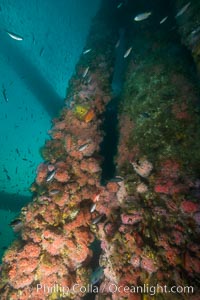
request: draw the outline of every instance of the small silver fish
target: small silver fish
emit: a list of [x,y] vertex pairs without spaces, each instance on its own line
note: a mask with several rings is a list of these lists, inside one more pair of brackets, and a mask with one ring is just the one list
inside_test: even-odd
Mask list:
[[85,150],[89,145],[89,143],[84,143],[86,144],[81,145],[78,150],[79,151],[81,152]]
[[90,212],[93,213],[95,211],[97,204],[95,203],[93,203],[90,208]]
[[95,211],[96,207],[96,203],[93,203],[90,208],[90,212],[93,213]]
[[19,225],[17,224],[21,223],[21,219],[19,218],[16,219],[10,222],[12,223],[8,224],[11,226]]
[[177,18],[183,14],[185,13],[189,6],[190,6],[191,2],[189,2],[181,8],[178,12],[175,17]]
[[83,52],[83,56],[84,55],[90,52],[92,49],[87,49]]
[[91,81],[92,79],[92,77],[89,77],[87,81],[88,85]]
[[84,72],[82,77],[85,78],[89,70],[89,67],[87,67]]
[[16,219],[10,223],[11,228],[12,227],[14,232],[18,232],[22,229],[23,225],[23,223],[21,219]]
[[153,12],[143,12],[145,13],[141,13],[137,15],[134,17],[134,21],[142,21],[148,18],[152,13]]
[[55,195],[61,192],[59,191],[61,190],[55,189],[51,190],[49,192],[50,195]]
[[168,16],[167,16],[163,18],[159,23],[162,24],[168,19]]
[[5,102],[8,102],[8,99],[6,90],[4,86],[2,86],[2,92]]
[[120,39],[119,39],[116,44],[115,47],[116,48],[118,48],[120,44]]
[[39,54],[40,56],[41,58],[44,52],[44,47],[42,47]]
[[98,268],[93,271],[95,272],[92,272],[90,279],[90,283],[93,285],[97,283],[102,279],[103,279],[104,273],[104,271],[102,267],[98,267]]
[[122,182],[124,180],[123,177],[119,176],[117,176],[108,181],[111,182]]
[[22,41],[23,39],[23,37],[12,32],[6,31],[6,32],[11,38],[15,40]]
[[151,115],[147,112],[142,112],[141,114],[140,112],[140,117],[145,118],[146,119],[151,117]]
[[123,2],[122,2],[118,4],[117,8],[118,10],[121,6],[122,8]]
[[98,224],[101,220],[103,216],[104,215],[100,215],[98,216],[92,220],[92,223],[93,225]]
[[54,170],[50,172],[49,172],[47,176],[46,181],[47,182],[51,181],[55,175],[56,171]]
[[195,35],[200,32],[200,26],[198,27],[194,30],[191,32],[192,37],[194,35]]
[[132,51],[132,47],[131,47],[125,52],[124,57],[125,58],[127,58],[131,52]]

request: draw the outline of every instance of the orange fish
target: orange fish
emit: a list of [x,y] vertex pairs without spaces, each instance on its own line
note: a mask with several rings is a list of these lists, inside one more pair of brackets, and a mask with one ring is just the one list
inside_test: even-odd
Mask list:
[[94,110],[91,109],[91,111],[90,109],[84,117],[84,121],[87,123],[93,120],[95,116]]

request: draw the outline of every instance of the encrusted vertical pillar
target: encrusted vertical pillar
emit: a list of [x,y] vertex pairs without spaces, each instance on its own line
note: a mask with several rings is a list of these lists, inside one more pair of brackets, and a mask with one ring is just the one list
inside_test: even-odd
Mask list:
[[[45,161],[39,165],[36,179],[31,188],[33,195],[33,201],[22,209],[18,229],[22,227],[19,238],[5,253],[1,270],[0,296],[1,300],[28,299],[80,299],[88,292],[80,289],[81,285],[85,287],[90,283],[91,270],[89,263],[92,256],[91,244],[94,240],[94,236],[89,227],[99,215],[92,208],[100,191],[101,159],[98,153],[100,144],[102,140],[102,133],[100,129],[101,117],[106,105],[110,99],[110,78],[113,58],[110,49],[112,42],[108,43],[108,38],[105,34],[106,23],[100,23],[101,11],[96,18],[87,41],[87,45],[76,68],[76,73],[71,79],[67,94],[66,105],[61,112],[59,117],[53,121],[53,127],[49,133],[51,137],[41,151]],[[107,35],[111,34],[108,28]]]

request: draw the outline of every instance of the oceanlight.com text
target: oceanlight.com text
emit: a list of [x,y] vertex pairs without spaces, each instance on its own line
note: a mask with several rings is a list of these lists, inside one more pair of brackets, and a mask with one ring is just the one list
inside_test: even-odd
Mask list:
[[62,294],[62,296],[66,296],[69,293],[84,293],[82,294],[89,293],[102,293],[106,292],[114,294],[114,293],[125,294],[147,294],[153,296],[156,294],[163,294],[167,293],[176,294],[194,294],[194,286],[173,286],[169,287],[166,285],[161,286],[160,284],[154,285],[149,285],[147,284],[135,286],[131,286],[117,285],[113,283],[109,284],[102,284],[101,287],[90,284],[86,285],[75,284],[71,287],[63,286],[56,284],[50,286],[39,284],[37,284],[37,292],[41,291],[45,294],[49,294],[56,293]]
[[133,293],[138,294],[136,293],[146,294],[150,294],[148,295],[153,296],[156,294],[160,293],[183,294],[193,294],[194,292],[194,287],[192,286],[173,286],[169,287],[166,285],[160,286],[162,285],[156,284],[158,285],[149,285],[147,284],[139,286],[119,286],[115,284],[110,284],[109,287],[109,292],[112,293]]

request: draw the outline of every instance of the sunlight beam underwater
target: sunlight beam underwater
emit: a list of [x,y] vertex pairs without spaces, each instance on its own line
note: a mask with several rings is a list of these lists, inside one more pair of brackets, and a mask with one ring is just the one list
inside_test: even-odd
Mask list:
[[56,116],[56,115],[62,107],[64,103],[61,98],[55,91],[50,83],[46,79],[42,74],[38,68],[32,63],[25,53],[21,50],[19,45],[14,41],[10,40],[8,36],[3,36],[1,44],[0,51],[8,60],[8,62],[14,70],[18,75],[19,77],[23,78],[23,81],[37,99],[40,102],[51,118]]

